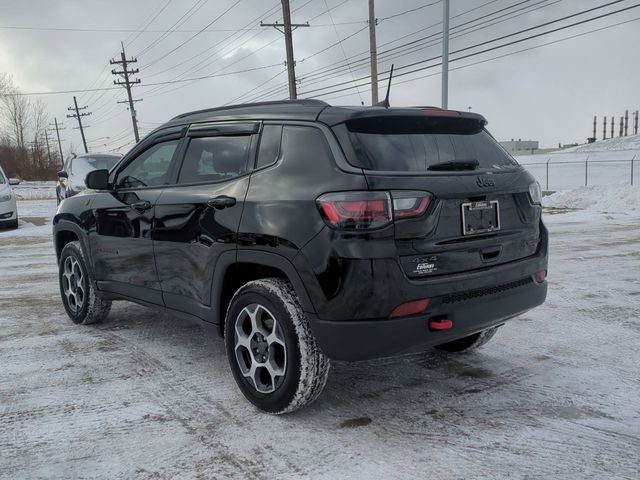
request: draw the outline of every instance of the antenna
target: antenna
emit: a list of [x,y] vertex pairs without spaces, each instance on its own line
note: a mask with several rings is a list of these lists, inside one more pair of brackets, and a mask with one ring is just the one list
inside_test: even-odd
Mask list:
[[391,65],[391,66],[389,79],[385,99],[381,102],[377,103],[376,106],[381,106],[387,108],[391,107],[390,106],[389,99],[390,94],[390,90],[393,76],[394,64]]

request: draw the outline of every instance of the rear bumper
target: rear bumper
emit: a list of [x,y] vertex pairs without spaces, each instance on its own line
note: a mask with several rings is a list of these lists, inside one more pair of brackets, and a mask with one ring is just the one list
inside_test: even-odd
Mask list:
[[[317,342],[324,354],[335,360],[352,361],[371,359],[422,350],[460,338],[500,324],[543,303],[547,292],[547,282],[536,284],[529,276],[512,282],[496,284],[484,288],[433,298],[427,311],[417,316],[392,319],[381,319],[346,321],[323,320],[311,315],[311,326]],[[430,318],[444,316],[453,321],[453,327],[449,330],[431,331],[428,326]]]

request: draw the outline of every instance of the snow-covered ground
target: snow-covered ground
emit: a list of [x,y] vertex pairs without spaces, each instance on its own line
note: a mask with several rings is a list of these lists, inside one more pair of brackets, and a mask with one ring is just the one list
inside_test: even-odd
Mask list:
[[37,181],[25,181],[12,188],[13,189],[18,199],[22,200],[37,199],[55,199],[55,189],[57,182],[51,181],[35,182]]
[[640,155],[640,134],[636,135],[631,135],[624,137],[616,137],[598,141],[593,143],[589,143],[565,149],[561,152],[566,153],[586,153],[603,152],[626,151],[631,151],[635,154]]
[[615,212],[622,213],[636,213],[640,214],[640,186],[620,185],[605,185],[582,187],[576,189],[560,191],[543,198],[543,206],[550,209],[581,209],[609,213]]
[[[75,326],[66,318],[59,297],[51,237],[0,235],[0,478],[90,478],[121,479],[226,478],[420,479],[431,478],[638,478],[640,468],[640,213],[603,213],[591,205],[590,209],[545,216],[551,233],[548,303],[506,324],[482,351],[461,357],[432,353],[353,364],[334,364],[326,391],[310,408],[282,418],[259,414],[241,397],[227,366],[222,342],[199,327],[127,302],[117,302],[106,324],[90,327]],[[556,208],[571,207],[552,195]],[[55,201],[42,205],[42,212],[53,211]]]

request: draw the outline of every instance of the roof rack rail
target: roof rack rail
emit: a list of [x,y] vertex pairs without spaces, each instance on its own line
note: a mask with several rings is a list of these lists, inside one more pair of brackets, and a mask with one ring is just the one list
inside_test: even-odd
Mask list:
[[330,106],[329,104],[323,101],[314,99],[299,99],[295,100],[287,100],[269,101],[252,103],[238,104],[212,108],[193,111],[189,112],[173,117],[171,120],[179,119],[196,114],[213,112],[231,110],[249,107],[255,107],[285,105],[316,106]]

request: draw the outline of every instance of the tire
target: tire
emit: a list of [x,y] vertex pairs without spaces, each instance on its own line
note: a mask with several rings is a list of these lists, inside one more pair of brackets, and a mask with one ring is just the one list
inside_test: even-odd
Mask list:
[[452,353],[465,353],[470,352],[479,348],[486,344],[490,340],[492,339],[499,327],[493,327],[478,333],[452,341],[435,347],[437,349]]
[[330,361],[318,348],[294,290],[288,281],[278,278],[267,278],[247,283],[235,293],[228,308],[225,322],[225,343],[228,360],[234,377],[243,395],[260,410],[272,414],[290,413],[311,403],[320,395],[326,383],[330,368]]
[[104,300],[96,295],[94,283],[87,268],[81,246],[78,241],[73,241],[64,246],[60,257],[59,266],[59,281],[61,296],[66,313],[74,323],[84,325],[102,322],[109,314],[111,307],[111,301]]

